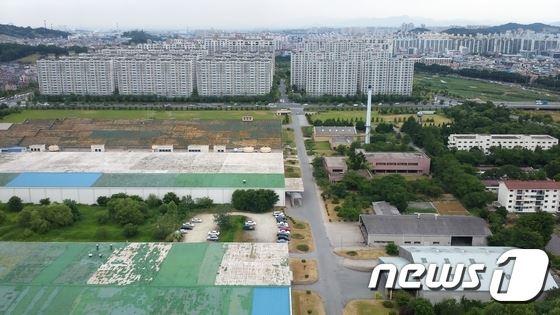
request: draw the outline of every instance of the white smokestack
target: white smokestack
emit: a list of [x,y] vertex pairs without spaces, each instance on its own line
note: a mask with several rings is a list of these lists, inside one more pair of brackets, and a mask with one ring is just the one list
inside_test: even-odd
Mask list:
[[372,88],[370,84],[368,87],[367,109],[365,127],[366,128],[365,133],[365,144],[369,144],[370,142],[371,121],[371,106]]

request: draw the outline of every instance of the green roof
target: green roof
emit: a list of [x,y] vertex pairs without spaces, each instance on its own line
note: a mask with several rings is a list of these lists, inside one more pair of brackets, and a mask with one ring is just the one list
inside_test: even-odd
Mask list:
[[4,186],[7,184],[12,180],[20,174],[18,173],[0,173],[0,186]]
[[262,174],[218,173],[202,174],[204,173],[176,174],[130,173],[112,173],[110,174],[104,174],[95,182],[94,187],[225,187],[240,188],[244,187],[251,188],[285,188],[284,174]]

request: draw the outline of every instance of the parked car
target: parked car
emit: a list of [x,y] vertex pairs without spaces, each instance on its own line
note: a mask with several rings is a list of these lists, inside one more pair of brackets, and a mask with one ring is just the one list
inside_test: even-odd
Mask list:
[[290,234],[292,233],[288,230],[284,229],[279,229],[277,233],[280,234],[280,233],[289,235]]
[[247,220],[245,223],[245,225],[248,225],[255,226],[256,224],[257,223],[251,220]]
[[192,230],[194,227],[195,226],[189,223],[184,223],[181,227],[181,229]]
[[255,225],[244,225],[243,229],[246,230],[255,230]]
[[277,243],[288,243],[288,240],[279,238],[277,241]]
[[187,234],[188,233],[188,229],[184,229],[183,228],[179,229],[179,232],[182,234]]
[[210,241],[218,241],[219,239],[220,238],[216,235],[212,234],[213,235],[208,235],[207,240]]
[[202,219],[196,217],[191,219],[191,223],[202,223]]
[[289,224],[287,222],[281,221],[282,222],[278,222],[277,225],[279,228],[284,227],[289,227]]
[[208,233],[209,237],[211,235],[219,236],[220,234],[220,232],[215,230],[211,230],[213,231],[209,231]]
[[278,240],[283,239],[287,241],[288,241],[290,240],[289,236],[280,235],[278,236],[277,237]]
[[280,215],[284,215],[284,213],[280,211],[275,211],[272,213],[274,214],[272,215],[276,217]]

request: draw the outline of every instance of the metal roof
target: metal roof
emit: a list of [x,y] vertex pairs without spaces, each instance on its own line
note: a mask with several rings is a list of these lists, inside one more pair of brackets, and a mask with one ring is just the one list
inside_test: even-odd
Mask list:
[[360,218],[364,225],[368,234],[397,235],[415,235],[472,236],[486,236],[491,234],[484,220],[480,218],[472,216],[447,216],[428,214],[419,214],[417,215],[361,215]]

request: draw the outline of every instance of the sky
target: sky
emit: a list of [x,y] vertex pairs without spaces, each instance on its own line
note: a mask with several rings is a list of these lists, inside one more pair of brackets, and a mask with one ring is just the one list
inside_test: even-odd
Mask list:
[[[492,24],[508,22],[530,23],[535,22],[560,22],[560,0],[382,0],[176,0],[0,0],[0,23],[34,27],[43,26],[45,20],[48,27],[89,28],[115,28],[118,23],[120,29],[140,28],[147,29],[209,29],[290,28],[306,26],[333,26],[359,24],[374,19],[386,18],[380,22],[388,24],[398,23],[402,20],[424,22],[428,25],[473,24]],[[411,18],[402,19],[403,15]]]

